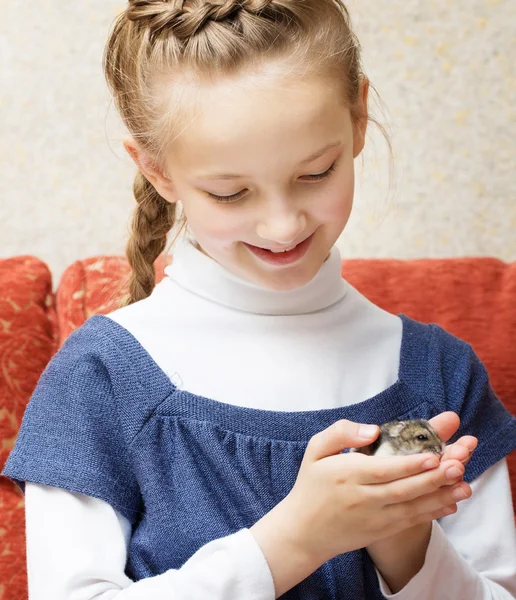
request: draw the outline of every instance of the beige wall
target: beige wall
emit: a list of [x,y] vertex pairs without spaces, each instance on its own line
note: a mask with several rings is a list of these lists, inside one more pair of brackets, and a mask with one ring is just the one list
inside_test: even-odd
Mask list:
[[[344,257],[429,257],[488,255],[516,261],[516,1],[507,0],[354,0],[349,3],[363,47],[365,69],[387,105],[395,156],[396,187],[389,193],[386,146],[372,128],[363,168],[357,162],[358,180],[354,213],[339,243]],[[76,259],[107,253],[123,254],[133,200],[132,183],[135,168],[121,145],[123,129],[110,102],[101,67],[102,50],[112,21],[125,4],[119,0],[84,0],[77,2],[3,0],[0,40],[0,257],[33,253],[49,263],[57,281],[66,266]]]

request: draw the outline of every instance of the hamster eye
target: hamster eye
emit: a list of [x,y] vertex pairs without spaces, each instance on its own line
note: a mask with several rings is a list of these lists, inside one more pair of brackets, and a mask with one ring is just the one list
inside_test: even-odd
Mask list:
[[422,441],[426,441],[428,440],[428,436],[423,434],[421,434],[417,436],[417,440]]

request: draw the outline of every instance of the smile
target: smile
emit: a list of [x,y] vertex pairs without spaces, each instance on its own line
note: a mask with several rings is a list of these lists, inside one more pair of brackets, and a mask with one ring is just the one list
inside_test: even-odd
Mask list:
[[299,244],[287,247],[284,249],[269,249],[251,245],[244,242],[244,245],[256,256],[266,263],[278,266],[289,265],[294,263],[301,259],[306,253],[310,245],[314,235],[312,234]]

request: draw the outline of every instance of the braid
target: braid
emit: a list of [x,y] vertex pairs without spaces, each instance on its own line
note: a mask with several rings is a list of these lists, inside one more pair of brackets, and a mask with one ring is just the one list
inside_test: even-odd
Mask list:
[[179,41],[185,42],[200,31],[210,22],[225,22],[235,17],[242,11],[255,15],[261,15],[275,0],[222,0],[218,2],[212,2],[208,1],[200,3],[196,6],[188,7],[185,0],[130,0],[126,13],[128,19],[139,23],[148,28],[153,39],[163,33],[172,32]]
[[183,8],[184,0],[173,0],[169,2],[165,0],[129,0],[129,5],[126,10],[126,16],[128,20],[133,21],[144,27],[148,28],[153,38],[166,30],[170,30],[174,31],[176,24],[183,18],[184,12]]
[[120,306],[131,304],[149,296],[155,285],[155,269],[154,264],[165,248],[167,241],[167,235],[175,224],[176,210],[176,205],[165,200],[139,171],[134,181],[133,190],[137,205],[133,213],[132,226],[132,234],[127,242],[126,255],[132,269],[129,281],[129,294],[122,302]]

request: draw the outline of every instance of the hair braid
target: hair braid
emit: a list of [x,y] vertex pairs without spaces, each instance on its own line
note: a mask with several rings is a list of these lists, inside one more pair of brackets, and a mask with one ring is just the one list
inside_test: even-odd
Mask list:
[[148,297],[154,288],[156,279],[154,263],[166,247],[168,234],[176,221],[176,205],[167,201],[159,194],[151,183],[138,171],[133,186],[133,190],[137,205],[133,212],[132,225],[132,233],[126,245],[126,255],[131,268],[129,283],[128,296],[123,299],[120,306],[124,306]]
[[127,18],[140,24],[148,29],[152,40],[161,34],[172,32],[178,40],[185,42],[200,31],[210,22],[226,22],[242,11],[255,15],[261,15],[275,0],[227,0],[202,2],[192,6],[188,6],[186,0],[130,0],[126,13]]
[[184,14],[184,1],[148,0],[129,0],[129,5],[126,10],[126,18],[149,30],[151,37],[155,37],[165,31],[174,31],[176,23],[182,19]]

